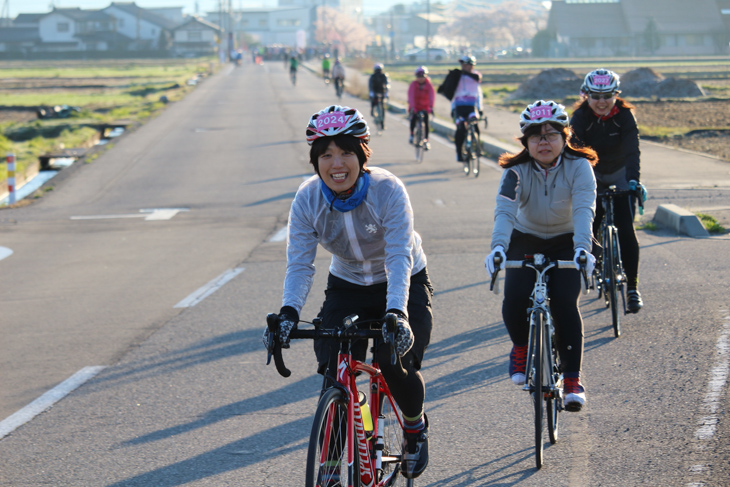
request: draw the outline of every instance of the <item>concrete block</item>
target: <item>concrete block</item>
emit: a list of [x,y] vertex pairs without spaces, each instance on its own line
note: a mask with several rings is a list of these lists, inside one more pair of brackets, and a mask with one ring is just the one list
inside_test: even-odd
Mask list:
[[687,235],[691,237],[708,237],[709,233],[702,224],[696,215],[685,209],[673,204],[665,204],[658,207],[653,219],[655,222],[673,230],[680,234]]

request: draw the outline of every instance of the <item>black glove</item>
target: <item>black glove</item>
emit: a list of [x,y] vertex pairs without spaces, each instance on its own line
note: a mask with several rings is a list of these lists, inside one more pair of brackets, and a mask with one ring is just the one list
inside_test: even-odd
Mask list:
[[[397,353],[401,358],[410,350],[414,342],[414,339],[412,331],[405,315],[402,311],[395,309],[391,309],[386,312],[386,316],[389,314],[393,314],[397,316],[397,324],[395,332],[395,341],[394,345]],[[388,332],[387,325],[384,325],[382,329],[384,340],[387,340]]]
[[[289,336],[292,330],[296,328],[299,318],[298,312],[293,308],[289,306],[285,306],[281,308],[279,315],[279,339],[282,348],[290,348],[290,343]],[[263,343],[268,351],[273,345],[270,340],[268,326],[263,333]]]

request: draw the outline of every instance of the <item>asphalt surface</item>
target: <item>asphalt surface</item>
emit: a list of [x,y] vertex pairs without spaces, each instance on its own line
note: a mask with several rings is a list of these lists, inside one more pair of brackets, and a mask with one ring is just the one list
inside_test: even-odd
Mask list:
[[[0,211],[0,244],[14,253],[1,261],[0,421],[87,366],[106,366],[100,373],[54,405],[0,440],[0,485],[109,486],[262,486],[303,485],[304,458],[319,387],[310,343],[295,343],[284,357],[294,374],[286,380],[266,365],[261,338],[266,313],[279,309],[285,262],[285,242],[270,240],[285,226],[290,200],[303,178],[311,174],[303,134],[309,115],[335,101],[333,88],[304,72],[293,88],[281,63],[227,68],[140,129],[125,136],[93,163],[82,166],[33,205]],[[487,253],[500,170],[487,163],[478,179],[464,177],[451,144],[435,135],[423,164],[415,165],[405,120],[389,116],[386,132],[372,136],[373,164],[398,174],[408,187],[435,287],[435,327],[424,365],[431,432],[429,467],[416,486],[531,486],[726,485],[730,474],[730,430],[726,421],[730,322],[727,294],[730,257],[728,237],[690,240],[667,231],[641,232],[641,287],[646,306],[638,315],[623,316],[623,337],[613,338],[609,312],[591,294],[581,298],[586,338],[584,372],[589,402],[581,413],[561,413],[561,441],[546,448],[544,469],[534,469],[532,417],[528,395],[512,385],[506,374],[509,340],[501,322],[501,296],[490,295],[482,260]],[[642,167],[651,195],[647,218],[660,200],[711,201],[717,206],[730,206],[730,165],[671,151],[655,157],[646,143]],[[302,317],[313,317],[321,305],[328,258],[321,250],[315,284]],[[175,307],[210,282],[222,284],[193,307]],[[145,209],[184,209],[165,221],[131,216]],[[491,134],[508,133],[518,126],[489,113]],[[367,102],[347,97],[343,101],[369,114]],[[231,270],[239,273],[227,282],[221,277]]]

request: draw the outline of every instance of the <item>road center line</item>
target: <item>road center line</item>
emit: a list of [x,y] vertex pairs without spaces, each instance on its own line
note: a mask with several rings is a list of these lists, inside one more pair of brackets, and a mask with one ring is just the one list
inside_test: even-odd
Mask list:
[[13,253],[12,249],[5,247],[0,246],[0,260],[2,260],[8,257],[13,254]]
[[6,436],[19,427],[33,419],[34,417],[50,408],[57,402],[87,381],[99,373],[106,366],[88,366],[80,370],[68,379],[42,395],[40,397],[7,418],[0,423],[0,439]]
[[287,228],[288,227],[284,226],[275,233],[268,241],[271,242],[281,242],[286,240],[287,236]]
[[243,267],[238,268],[229,269],[194,292],[174,306],[174,308],[178,308],[193,307],[220,288],[243,271]]

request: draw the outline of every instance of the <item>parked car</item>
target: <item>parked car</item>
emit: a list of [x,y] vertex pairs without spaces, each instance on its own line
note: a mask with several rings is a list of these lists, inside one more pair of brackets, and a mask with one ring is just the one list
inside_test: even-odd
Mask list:
[[419,49],[411,51],[405,53],[404,58],[410,61],[440,61],[449,59],[450,56],[448,51],[446,49],[438,48],[429,48],[428,51],[425,49]]

